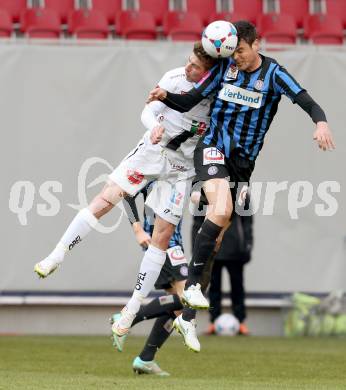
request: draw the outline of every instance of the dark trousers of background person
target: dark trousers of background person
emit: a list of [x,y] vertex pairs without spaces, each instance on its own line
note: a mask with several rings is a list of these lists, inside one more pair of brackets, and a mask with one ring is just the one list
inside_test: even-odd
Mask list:
[[210,319],[212,324],[218,316],[222,313],[221,303],[222,295],[222,269],[225,268],[228,272],[230,279],[230,297],[232,305],[232,310],[234,315],[239,321],[241,323],[245,320],[246,316],[245,297],[244,280],[243,275],[244,267],[244,263],[235,261],[224,260],[218,259],[213,266],[209,290],[210,308]]

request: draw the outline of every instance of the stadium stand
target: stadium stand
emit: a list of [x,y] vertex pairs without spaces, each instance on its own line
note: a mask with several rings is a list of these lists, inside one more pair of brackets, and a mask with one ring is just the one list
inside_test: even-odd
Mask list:
[[203,29],[203,25],[201,20],[197,14],[193,13],[177,11],[170,11],[165,15],[163,25],[163,31],[166,36],[175,41],[192,41],[200,39],[201,33]]
[[67,23],[68,15],[74,8],[74,4],[75,4],[74,0],[44,0],[43,6],[48,9],[51,9],[56,11],[60,17],[61,23],[65,24]]
[[154,16],[155,22],[157,26],[162,26],[163,22],[163,18],[165,14],[169,11],[169,0],[138,0],[138,8],[140,11],[144,11],[149,12]]
[[27,7],[27,1],[25,0],[0,0],[0,9],[5,10],[7,11],[10,16],[12,20],[12,22],[16,23],[19,22],[20,17],[22,10],[26,9]]
[[100,11],[104,14],[107,19],[109,25],[113,25],[115,22],[116,16],[122,9],[122,0],[92,0],[91,7],[96,10]]
[[108,38],[109,33],[107,20],[105,15],[101,11],[94,9],[81,9],[79,10],[75,10],[70,13],[68,19],[68,28],[70,33],[77,38],[88,39],[104,39]]
[[203,0],[203,7],[200,0],[186,0],[186,11],[189,12],[198,14],[202,22],[205,26],[209,23],[210,16],[211,14],[215,14],[217,10],[216,7],[216,3],[218,3],[214,0]]
[[263,5],[262,0],[233,0],[232,3],[232,10],[231,10],[233,13],[241,15],[250,21],[255,24],[257,19],[263,12]]
[[335,16],[331,15],[317,14],[306,16],[304,23],[304,35],[306,39],[315,44],[343,44],[343,29],[341,19]]
[[5,37],[7,38],[11,36],[12,32],[12,22],[10,16],[7,11],[3,10],[0,10],[0,37]]
[[224,12],[220,12],[214,13],[210,15],[208,23],[218,20],[225,20],[231,22],[246,19],[246,16],[242,14],[226,11],[222,11]]
[[128,39],[151,40],[156,39],[157,34],[155,22],[154,17],[151,13],[144,11],[127,10],[119,12],[116,19],[116,24],[115,29],[116,33],[122,37]]
[[309,13],[309,0],[278,0],[278,13],[292,16],[295,20],[295,22],[298,28],[302,28],[303,26],[304,19]]
[[284,14],[276,14],[272,13],[270,14],[264,14],[259,16],[257,20],[257,27],[260,34],[263,39],[268,43],[272,43],[295,44],[297,37],[296,30],[296,25],[293,16]]
[[[255,24],[266,44],[303,44],[309,42],[315,44],[343,44],[346,31],[346,0],[153,0],[0,0],[1,26],[0,36],[18,38],[24,35],[31,38],[40,37],[57,37],[56,17],[50,12],[23,12],[28,9],[49,10],[53,11],[58,15],[60,27],[58,36],[80,38],[96,38],[104,39],[110,36],[118,38],[147,40],[164,39],[190,41],[199,39],[204,26],[215,20],[227,20],[232,22],[246,18]],[[23,18],[21,21],[21,14],[30,15],[30,29]],[[44,31],[47,26],[52,30]],[[106,18],[107,30],[104,22]],[[154,28],[151,20],[154,19]],[[73,27],[78,23],[78,28]]]
[[325,13],[329,15],[338,16],[336,17],[341,18],[343,25],[344,28],[346,28],[346,1],[344,0],[325,0]]
[[51,9],[39,8],[35,8],[31,9],[27,9],[23,10],[21,16],[20,20],[21,28],[27,37],[34,38],[51,38],[55,39],[59,38],[60,34],[60,18],[57,12]]

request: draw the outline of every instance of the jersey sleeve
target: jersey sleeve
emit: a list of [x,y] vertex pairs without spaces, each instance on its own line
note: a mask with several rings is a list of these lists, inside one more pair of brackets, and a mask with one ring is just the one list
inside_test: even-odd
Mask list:
[[224,67],[224,61],[220,62],[215,65],[208,71],[205,75],[194,87],[196,91],[204,97],[208,96],[216,90],[219,86],[222,80],[223,71]]
[[278,66],[274,72],[274,81],[273,85],[277,93],[286,95],[295,104],[296,97],[300,92],[305,91],[299,84],[288,72],[284,67]]

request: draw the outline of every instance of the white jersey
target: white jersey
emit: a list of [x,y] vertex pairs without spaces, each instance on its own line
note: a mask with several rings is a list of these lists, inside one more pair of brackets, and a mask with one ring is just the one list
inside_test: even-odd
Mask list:
[[[164,103],[157,101],[149,103],[142,112],[142,124],[149,130],[158,125],[164,126],[165,130],[160,145],[165,148],[175,150],[183,154],[186,159],[192,159],[195,147],[199,139],[205,132],[209,126],[209,114],[211,98],[210,97],[203,100],[189,111],[184,113],[179,112],[167,107]],[[193,88],[194,83],[187,81],[184,67],[180,67],[166,72],[159,82],[158,86],[172,93],[183,94]]]

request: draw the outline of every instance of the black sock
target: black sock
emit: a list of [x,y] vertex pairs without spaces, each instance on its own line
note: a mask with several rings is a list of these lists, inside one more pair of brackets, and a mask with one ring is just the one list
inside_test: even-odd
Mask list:
[[197,235],[195,240],[193,253],[192,258],[190,262],[189,267],[188,279],[186,283],[186,288],[197,283],[201,283],[202,276],[204,269],[208,259],[212,254],[215,246],[216,240],[220,233],[223,227],[217,225],[210,221],[211,220],[206,219],[202,225]]
[[154,360],[155,355],[157,351],[164,343],[170,335],[172,331],[173,318],[175,318],[174,312],[170,314],[167,314],[156,319],[156,320],[150,334],[142,351],[139,356],[141,360],[146,361],[150,361]]
[[183,320],[188,321],[192,321],[190,320],[195,319],[196,315],[196,310],[188,307],[185,307],[183,310],[182,316]]
[[141,307],[136,316],[132,324],[132,326],[144,320],[150,319],[158,317],[163,316],[174,311],[181,310],[183,306],[177,294],[172,295],[165,295],[154,299],[146,305]]

